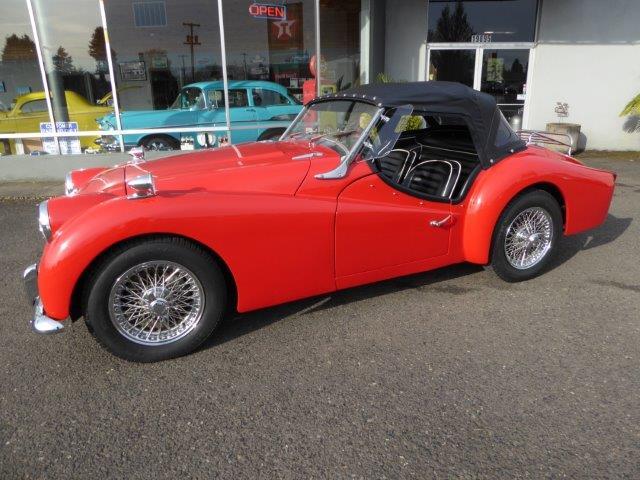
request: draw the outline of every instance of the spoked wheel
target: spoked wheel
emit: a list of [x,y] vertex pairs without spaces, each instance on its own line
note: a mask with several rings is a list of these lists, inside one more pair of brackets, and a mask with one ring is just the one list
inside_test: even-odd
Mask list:
[[202,286],[195,275],[185,267],[171,261],[160,260],[138,264],[131,268],[118,278],[111,289],[109,300],[109,316],[117,330],[126,338],[134,342],[149,345],[160,345],[175,342],[189,333],[201,320],[204,307],[204,294]]
[[535,277],[546,267],[556,251],[559,238],[562,233],[562,214],[559,206],[554,197],[545,191],[539,190],[534,190],[516,199],[508,206],[498,222],[494,236],[492,254],[492,265],[497,274],[505,280],[513,282],[525,280]]
[[221,320],[226,306],[227,293],[224,278],[214,258],[200,247],[178,238],[159,238],[132,243],[113,252],[98,266],[89,280],[89,291],[85,298],[85,319],[89,328],[102,345],[116,355],[131,361],[149,362],[162,360],[186,354],[198,347],[212,332]]
[[534,266],[542,260],[548,252],[552,245],[553,235],[553,221],[548,211],[541,207],[531,207],[518,214],[507,228],[504,244],[505,255],[510,265],[519,270],[525,270]]

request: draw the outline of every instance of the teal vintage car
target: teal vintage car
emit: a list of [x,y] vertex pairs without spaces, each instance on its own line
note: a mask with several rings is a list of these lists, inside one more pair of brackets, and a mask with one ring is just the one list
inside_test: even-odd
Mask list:
[[[270,139],[280,136],[302,108],[301,103],[282,86],[273,82],[244,80],[245,81],[229,81],[229,107],[232,130],[231,139],[233,143]],[[225,108],[225,99],[222,81],[210,81],[190,84],[183,87],[172,105],[167,110],[121,111],[122,130],[130,130],[179,128],[183,130],[190,127],[226,126]],[[149,150],[191,149],[219,145],[222,136],[226,137],[226,132],[205,132],[175,132],[149,133],[134,133],[123,135],[125,147],[141,146]],[[107,132],[116,128],[115,113],[96,119],[100,129],[106,132],[96,142],[107,150],[115,150],[119,148],[118,139]],[[232,127],[242,127],[236,130]]]

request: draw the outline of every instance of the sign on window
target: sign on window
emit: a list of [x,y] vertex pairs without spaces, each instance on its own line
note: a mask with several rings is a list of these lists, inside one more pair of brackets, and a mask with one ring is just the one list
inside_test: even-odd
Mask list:
[[[81,154],[81,147],[79,137],[60,137],[58,141],[60,148],[58,152],[58,145],[53,137],[42,137],[42,149],[49,154],[61,154],[65,155],[70,154]],[[57,132],[62,133],[78,132],[78,122],[56,122],[56,128]],[[49,122],[40,122],[40,132],[43,134],[53,134],[52,124]]]

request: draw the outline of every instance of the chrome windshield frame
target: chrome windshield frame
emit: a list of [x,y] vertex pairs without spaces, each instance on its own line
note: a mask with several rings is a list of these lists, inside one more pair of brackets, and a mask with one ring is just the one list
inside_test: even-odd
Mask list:
[[369,123],[360,136],[347,155],[343,156],[337,167],[333,170],[315,175],[315,178],[320,179],[335,179],[344,178],[348,172],[348,168],[366,140],[369,136],[373,128],[381,118],[385,110],[383,107],[379,107]]
[[292,129],[294,125],[296,125],[302,116],[305,114],[309,107],[305,105],[296,116],[289,125],[279,138],[278,141],[283,141]]

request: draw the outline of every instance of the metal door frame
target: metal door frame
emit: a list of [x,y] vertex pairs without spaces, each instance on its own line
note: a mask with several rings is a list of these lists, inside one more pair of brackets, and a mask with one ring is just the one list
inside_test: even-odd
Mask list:
[[432,50],[471,50],[475,51],[475,58],[473,88],[479,91],[481,88],[483,57],[484,50],[529,50],[529,53],[526,84],[528,88],[524,102],[522,120],[522,128],[527,128],[529,113],[529,106],[531,94],[531,83],[534,59],[535,45],[533,42],[528,42],[508,43],[502,42],[472,43],[462,42],[460,43],[436,43],[428,44],[426,50],[426,57],[425,80],[429,81],[430,59]]

